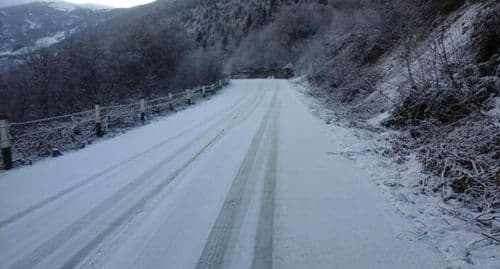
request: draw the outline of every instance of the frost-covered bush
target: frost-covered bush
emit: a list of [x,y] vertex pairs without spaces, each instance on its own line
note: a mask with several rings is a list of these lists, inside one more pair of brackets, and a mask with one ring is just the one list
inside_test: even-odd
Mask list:
[[[444,41],[442,35],[431,36],[429,52],[411,61],[421,63],[417,66],[412,65],[407,74],[407,88],[403,91],[401,100],[392,111],[390,117],[384,122],[385,126],[402,130],[404,135],[392,142],[395,152],[404,155],[415,152],[423,165],[424,170],[433,176],[433,180],[424,183],[427,190],[441,193],[446,200],[454,200],[487,218],[476,219],[481,224],[498,230],[498,211],[500,207],[500,130],[498,113],[488,113],[500,94],[500,58],[495,50],[491,50],[489,41],[483,40],[491,40],[490,32],[498,30],[491,27],[497,19],[493,19],[491,15],[497,13],[497,8],[485,8],[474,24],[472,39],[471,47],[464,46],[460,49],[453,49],[453,43]],[[485,50],[489,56],[484,60]]]
[[[433,174],[437,180],[426,184],[428,189],[437,192],[442,192],[446,199],[452,199],[465,204],[474,211],[479,212],[500,209],[500,183],[499,179],[500,173],[500,128],[495,123],[495,118],[476,115],[470,118],[460,120],[452,124],[444,125],[436,121],[427,121],[417,126],[408,127],[406,133],[392,144],[397,152],[404,155],[415,151],[426,172]],[[451,188],[454,192],[447,192],[447,188]]]
[[[496,84],[499,79],[498,77],[474,78],[469,77],[462,79],[463,83],[459,84],[460,89],[456,89],[452,87],[442,89],[430,88],[424,88],[412,89],[402,103],[397,106],[393,111],[390,119],[384,125],[391,127],[402,127],[419,125],[424,121],[435,120],[442,124],[446,124],[453,123],[461,119],[466,118],[473,113],[479,113],[490,100],[500,94]],[[466,72],[467,68],[462,71]]]
[[[500,5],[488,3],[481,6],[482,13],[468,26],[450,30],[449,26],[456,22],[453,11],[459,12],[464,1],[385,1],[380,4],[366,3],[334,15],[329,30],[324,33],[322,41],[315,41],[312,46],[315,51],[308,51],[305,56],[314,55],[314,67],[308,66],[307,60],[301,60],[310,82],[325,92],[329,102],[350,111],[346,115],[355,119],[373,117],[373,113],[388,112],[389,118],[382,123],[387,127],[400,130],[400,135],[391,141],[398,160],[404,160],[407,155],[416,154],[429,178],[421,183],[420,189],[442,195],[447,201],[454,200],[459,205],[464,205],[482,217],[474,219],[482,225],[498,229],[498,211],[500,207],[500,134],[498,114],[492,115],[488,112],[500,93],[500,65],[498,12]],[[462,39],[457,47],[455,38],[471,35],[470,46]],[[392,96],[384,95],[385,87],[391,87]],[[381,109],[380,103],[388,103]]]

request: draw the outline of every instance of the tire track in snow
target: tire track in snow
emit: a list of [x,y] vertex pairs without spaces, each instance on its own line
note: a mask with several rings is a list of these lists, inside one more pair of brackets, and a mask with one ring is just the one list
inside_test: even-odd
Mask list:
[[[219,114],[207,120],[200,121],[189,128],[174,136],[170,137],[135,155],[96,173],[82,180],[81,182],[67,188],[35,204],[5,219],[0,221],[0,229],[19,220],[51,203],[60,199],[73,192],[94,182],[98,179],[144,156],[159,149],[161,147],[189,133],[198,128],[201,124],[208,123],[215,120],[221,116]],[[233,109],[238,107],[238,106],[245,98],[241,100],[222,114],[231,113]]]
[[[74,255],[59,268],[63,269],[70,269],[75,268],[83,261],[108,237],[119,227],[128,222],[135,216],[139,214],[149,201],[157,196],[176,178],[184,171],[214,144],[222,139],[227,132],[241,122],[246,120],[256,109],[258,104],[265,94],[263,94],[258,96],[250,106],[250,112],[245,115],[242,113],[247,109],[244,109],[238,114],[233,117],[231,123],[228,127],[223,129],[199,151],[181,167],[176,170],[165,180],[161,182],[145,195],[141,199],[109,225]],[[237,121],[243,114],[243,118],[239,122]]]
[[273,264],[272,262],[273,256],[273,247],[275,203],[275,194],[277,173],[278,157],[278,145],[279,125],[280,103],[278,103],[275,108],[271,125],[272,130],[271,143],[268,161],[264,180],[263,191],[261,201],[261,206],[255,241],[254,255],[251,268],[256,269],[271,269]]
[[[38,264],[44,259],[58,250],[66,242],[92,223],[96,219],[101,216],[109,210],[116,204],[120,202],[130,193],[131,193],[155,173],[158,169],[177,157],[183,152],[189,149],[193,143],[201,139],[214,128],[225,121],[229,120],[228,127],[220,130],[214,138],[210,140],[207,144],[182,166],[160,182],[157,186],[138,202],[118,218],[119,221],[115,221],[88,244],[67,262],[62,268],[66,268],[70,264],[77,264],[85,256],[99,243],[123,222],[133,216],[135,212],[139,209],[162,190],[197,158],[211,146],[214,142],[222,137],[230,128],[235,127],[232,125],[241,115],[247,116],[256,109],[255,105],[264,94],[254,96],[254,99],[249,101],[247,105],[239,108],[234,116],[230,113],[208,128],[200,135],[191,140],[175,152],[171,154],[159,162],[140,176],[134,179],[111,196],[106,199],[85,215],[81,217],[63,230],[42,244],[29,254],[10,267],[11,269],[18,268],[32,268]],[[242,114],[248,109],[252,111],[246,115]]]
[[275,91],[271,104],[251,142],[249,149],[244,159],[236,177],[233,182],[224,202],[221,210],[213,226],[208,239],[205,245],[196,267],[197,269],[216,268],[224,268],[226,262],[230,259],[232,249],[230,245],[235,240],[241,228],[243,218],[248,208],[250,200],[249,194],[244,191],[251,180],[250,175],[256,159],[259,146],[263,137],[270,118],[269,115],[276,102],[277,92]]
[[76,268],[80,262],[84,260],[99,244],[103,241],[118,227],[122,225],[134,216],[140,213],[142,208],[146,205],[147,202],[155,197],[163,191],[167,185],[171,182],[193,163],[194,161],[219,139],[224,135],[226,129],[223,129],[208,143],[181,167],[179,168],[157,185],[130,208],[122,214],[95,237],[60,267],[60,268],[69,269]]
[[193,128],[181,133],[175,136],[165,140],[151,147],[137,155],[135,155],[123,161],[118,163],[82,180],[82,182],[67,188],[56,194],[38,203],[31,206],[24,210],[19,212],[4,220],[0,221],[0,229],[19,220],[28,215],[59,199],[83,187],[88,185],[93,182],[109,173],[110,173],[130,163],[147,154],[156,150],[160,147],[190,132]]
[[159,162],[150,169],[129,183],[95,207],[85,215],[77,220],[60,232],[37,248],[31,253],[23,259],[10,268],[31,268],[40,262],[46,257],[53,253],[77,233],[93,222],[97,218],[105,213],[116,204],[124,199],[126,195],[132,192],[153,175],[160,168],[175,158],[190,147],[190,144],[186,144],[180,149]]

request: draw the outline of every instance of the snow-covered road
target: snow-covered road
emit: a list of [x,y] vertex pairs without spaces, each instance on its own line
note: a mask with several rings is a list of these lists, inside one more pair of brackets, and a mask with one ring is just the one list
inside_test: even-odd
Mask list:
[[331,130],[311,113],[293,84],[285,80],[234,80],[229,88],[220,95],[158,121],[115,138],[103,140],[85,149],[0,174],[0,268],[311,268],[444,268],[444,261],[438,252],[423,240],[414,240],[404,235],[412,231],[410,224],[391,209],[385,199],[352,160],[327,153],[337,151],[341,148],[332,138]]

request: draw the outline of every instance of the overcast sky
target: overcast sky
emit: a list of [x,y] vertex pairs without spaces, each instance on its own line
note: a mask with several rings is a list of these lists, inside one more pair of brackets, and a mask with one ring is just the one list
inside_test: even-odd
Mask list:
[[153,0],[66,0],[66,1],[80,4],[87,3],[92,3],[105,5],[115,7],[130,7],[143,4],[149,3],[155,1]]
[[[113,7],[119,7],[124,8],[149,3],[155,0],[61,0],[63,1],[81,4],[91,3],[96,4]],[[0,0],[0,8],[5,7],[19,5],[38,1],[36,0]],[[45,2],[56,1],[60,0],[37,0],[40,1]]]

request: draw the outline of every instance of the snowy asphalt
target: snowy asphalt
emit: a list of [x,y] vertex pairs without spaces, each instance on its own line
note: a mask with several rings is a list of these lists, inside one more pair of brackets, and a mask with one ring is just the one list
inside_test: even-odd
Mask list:
[[351,160],[327,153],[340,150],[341,146],[333,140],[330,128],[313,116],[294,85],[287,80],[234,80],[222,94],[170,116],[112,139],[105,139],[85,149],[0,174],[0,268],[404,268],[445,268],[443,257],[424,239],[417,240],[405,235],[412,233],[411,224],[391,208],[379,190]]

